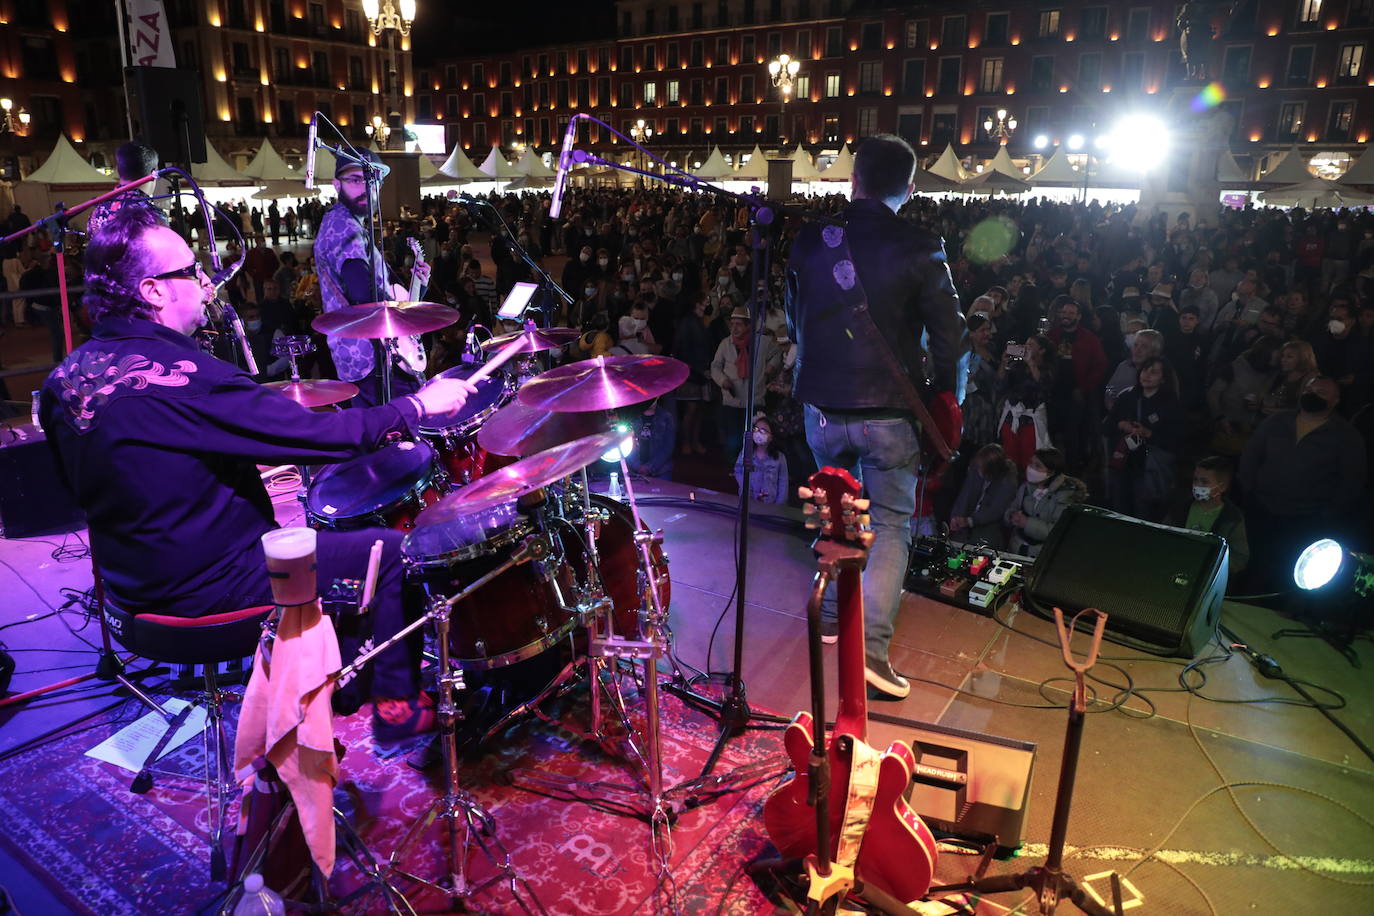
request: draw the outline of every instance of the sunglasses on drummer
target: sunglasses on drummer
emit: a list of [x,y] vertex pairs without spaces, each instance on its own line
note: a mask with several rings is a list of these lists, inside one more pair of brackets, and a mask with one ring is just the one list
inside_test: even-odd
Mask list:
[[203,267],[198,261],[194,261],[185,267],[172,270],[159,274],[150,276],[148,279],[160,280],[179,279],[195,280],[204,275]]

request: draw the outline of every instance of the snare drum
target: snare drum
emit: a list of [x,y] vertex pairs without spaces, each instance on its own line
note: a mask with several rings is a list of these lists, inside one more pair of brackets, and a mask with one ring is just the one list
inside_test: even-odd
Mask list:
[[[567,636],[578,622],[572,591],[573,579],[561,557],[551,557],[542,563],[526,562],[511,568],[453,606],[450,649],[456,663],[466,670],[486,670],[507,666],[540,654]],[[533,527],[513,504],[416,529],[403,541],[402,554],[410,579],[418,580],[433,597],[453,596],[504,562]],[[554,538],[555,544],[568,542],[566,536]]]
[[433,484],[435,451],[425,442],[399,441],[367,455],[325,468],[316,475],[307,492],[305,510],[308,523],[314,527],[337,529],[352,529],[375,526],[406,530],[413,528],[415,518],[421,510],[437,501],[441,495]]
[[[456,487],[467,484],[494,468],[487,452],[476,443],[476,432],[483,422],[515,395],[514,381],[506,372],[498,371],[477,383],[477,389],[459,410],[424,417],[420,429],[422,436],[431,441],[436,449],[439,468],[448,474],[452,485]],[[444,371],[435,377],[467,379],[482,367],[475,365],[460,365]]]

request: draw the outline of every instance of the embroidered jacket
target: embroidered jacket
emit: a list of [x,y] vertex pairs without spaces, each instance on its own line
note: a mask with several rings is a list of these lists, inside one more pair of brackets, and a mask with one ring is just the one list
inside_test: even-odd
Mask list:
[[272,389],[263,387],[238,368],[205,353],[189,337],[146,319],[109,319],[96,325],[93,338],[72,352],[46,379],[41,393],[40,420],[68,484],[88,518],[92,547],[109,589],[118,602],[133,609],[154,608],[166,601],[193,595],[260,548],[258,537],[275,526],[273,509],[256,465],[336,463],[382,447],[392,435],[417,430],[419,418],[413,402],[403,399],[365,410],[320,413],[307,410]]

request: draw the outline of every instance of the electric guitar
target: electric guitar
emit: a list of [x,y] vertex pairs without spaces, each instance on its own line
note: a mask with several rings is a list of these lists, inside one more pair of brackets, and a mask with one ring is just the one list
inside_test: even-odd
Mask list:
[[[857,498],[861,487],[847,471],[827,466],[808,478],[808,487],[799,488],[809,518],[808,526],[820,529],[814,546],[819,568],[810,607],[814,713],[798,712],[787,729],[783,741],[797,775],[766,799],[763,818],[771,840],[785,858],[807,857],[812,898],[823,903],[825,898],[847,891],[855,879],[908,903],[923,896],[929,889],[936,859],[935,837],[903,798],[917,765],[910,747],[895,741],[882,753],[868,745],[861,574],[873,536],[866,528],[868,501]],[[833,574],[837,580],[839,607],[838,712],[833,736],[825,740],[823,721],[816,723],[824,702],[819,632],[819,606],[824,587]],[[828,818],[822,820],[809,800],[815,778],[819,795],[828,796]],[[817,742],[818,727],[825,760],[813,769],[810,759]],[[818,836],[824,834],[828,848],[817,866]]]
[[[397,353],[400,359],[413,374],[423,377],[427,366],[427,359],[420,336],[411,335],[397,339]],[[408,301],[419,301],[420,292],[430,276],[430,266],[425,262],[420,244],[416,238],[410,236],[407,240],[414,257],[414,261],[408,295]]]

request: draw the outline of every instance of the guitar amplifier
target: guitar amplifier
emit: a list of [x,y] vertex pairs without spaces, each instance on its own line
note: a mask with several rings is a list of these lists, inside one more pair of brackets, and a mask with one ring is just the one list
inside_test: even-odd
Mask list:
[[59,472],[56,459],[41,428],[28,424],[0,429],[0,516],[0,538],[23,538],[84,524],[84,515],[75,503]]
[[911,746],[918,765],[907,800],[934,832],[982,844],[995,843],[998,856],[1007,856],[1021,845],[1030,795],[1036,744],[883,714],[869,712],[869,743],[876,748],[884,748],[896,740]]

